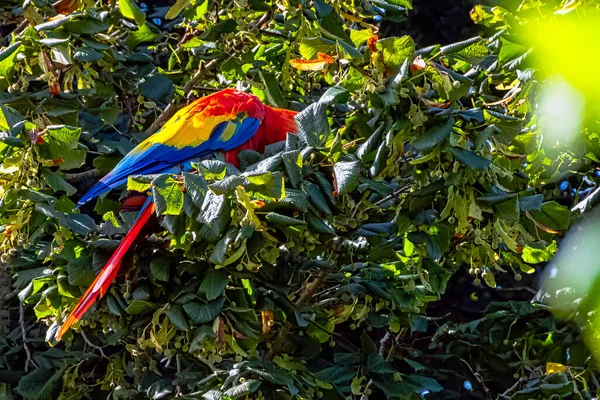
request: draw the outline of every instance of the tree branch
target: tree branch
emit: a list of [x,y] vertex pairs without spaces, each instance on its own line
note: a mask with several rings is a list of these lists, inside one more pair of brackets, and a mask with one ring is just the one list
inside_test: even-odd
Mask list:
[[95,178],[102,176],[102,173],[98,170],[94,168],[94,169],[78,173],[66,173],[62,175],[64,179],[68,182],[78,182],[86,180],[86,179]]
[[[176,110],[175,100],[173,100],[165,109],[161,115],[154,121],[150,127],[146,132],[147,135],[151,135],[158,131],[165,122],[169,119],[175,114]],[[205,72],[207,72],[216,67],[219,61],[218,59],[213,59],[205,66],[200,68],[190,79],[185,85],[183,89],[184,91],[184,97],[187,98],[194,86],[200,79]]]
[[100,355],[104,358],[106,358],[106,357],[101,347],[98,346],[93,344],[88,338],[83,330],[80,330],[80,333],[87,345],[94,349],[99,351]]
[[[394,341],[391,334],[388,330],[382,339],[381,338],[379,349],[379,355],[384,356],[386,347],[391,343],[387,356],[385,358],[388,362],[391,358],[395,349],[395,339]],[[375,383],[371,378],[365,387],[365,389],[360,399],[361,400],[368,400],[371,392],[371,386]]]
[[327,272],[321,270],[316,279],[312,283],[307,286],[296,303],[296,306],[301,306],[308,302],[314,295],[318,289],[322,284],[325,280],[327,276]]
[[9,309],[9,301],[19,292],[16,290],[11,291],[11,279],[9,265],[6,263],[0,263],[0,336],[5,336],[9,331],[10,314]]
[[374,203],[374,205],[379,206],[392,199],[395,198],[402,193],[407,190],[410,186],[409,184],[406,184],[391,194],[384,198]]
[[[325,280],[328,272],[321,270],[318,275],[316,279],[311,283],[307,285],[303,292],[295,304],[298,307],[303,305],[307,303],[314,295]],[[281,349],[286,341],[289,331],[290,323],[285,323],[275,339],[272,344],[271,348],[267,354],[267,358],[271,359],[274,355],[278,354]]]
[[22,331],[22,337],[23,347],[26,353],[26,359],[24,368],[25,372],[29,372],[29,365],[34,362],[32,360],[31,352],[27,343],[26,328],[24,320],[24,310],[23,303],[19,300],[19,324]]

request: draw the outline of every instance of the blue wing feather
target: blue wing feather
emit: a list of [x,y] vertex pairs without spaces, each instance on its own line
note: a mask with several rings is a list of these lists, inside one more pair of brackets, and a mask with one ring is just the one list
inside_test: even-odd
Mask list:
[[[246,117],[236,124],[232,134],[225,129],[234,121],[226,121],[215,126],[208,140],[198,146],[192,147],[175,148],[161,144],[154,144],[145,150],[138,152],[133,151],[128,154],[105,176],[80,198],[76,207],[78,207],[110,190],[126,183],[129,176],[164,173],[174,166],[190,159],[201,157],[216,151],[229,151],[251,139],[258,129],[261,121],[254,118]],[[227,131],[227,138],[223,137]]]

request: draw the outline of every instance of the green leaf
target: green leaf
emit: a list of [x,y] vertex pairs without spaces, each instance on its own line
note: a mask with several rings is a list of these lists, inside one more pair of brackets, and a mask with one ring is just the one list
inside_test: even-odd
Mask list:
[[354,190],[358,187],[361,168],[361,163],[358,161],[353,161],[351,162],[339,162],[334,165],[335,184],[338,194],[345,194]]
[[205,179],[210,181],[211,180],[219,180],[225,178],[226,174],[226,165],[224,162],[216,160],[206,160],[201,162],[198,166],[200,171]]
[[86,235],[96,230],[97,227],[93,219],[89,216],[85,214],[65,214],[64,218],[69,229],[75,233],[81,235]]
[[521,255],[523,260],[524,261],[530,264],[536,264],[550,261],[554,255],[553,252],[548,251],[545,249],[536,248],[529,246],[525,246]]
[[510,145],[517,136],[521,133],[523,126],[523,120],[510,115],[506,115],[501,113],[490,110],[484,110],[484,115],[485,121],[489,126],[491,128],[495,128],[494,132],[494,136],[497,140],[506,145]]
[[418,386],[417,392],[421,391],[421,392],[426,390],[430,392],[435,393],[442,391],[444,389],[435,379],[423,376],[411,374],[407,377]]
[[544,203],[540,208],[540,211],[530,211],[529,213],[533,220],[547,228],[554,230],[564,230],[568,229],[570,222],[570,213],[568,208],[559,204],[554,201]]
[[132,191],[142,192],[146,192],[151,189],[152,183],[150,179],[152,177],[144,176],[129,176],[127,182],[127,190]]
[[198,38],[208,41],[216,41],[220,39],[221,35],[234,32],[237,28],[236,20],[232,19],[225,19],[215,24],[209,29],[204,31]]
[[190,327],[186,317],[185,316],[182,307],[178,305],[171,305],[165,312],[170,321],[179,329],[185,332],[189,331]]
[[518,197],[513,195],[509,200],[502,202],[498,204],[494,205],[494,211],[497,217],[505,220],[512,221],[518,221],[520,212]]
[[59,368],[38,368],[21,378],[18,383],[17,392],[26,399],[37,400],[53,399],[52,395],[57,386],[61,382],[62,376],[66,368],[66,365]]
[[285,189],[285,197],[280,200],[276,205],[290,207],[302,212],[306,212],[308,208],[309,204],[309,200],[307,194],[301,191],[292,189]]
[[481,37],[477,36],[466,40],[441,47],[439,51],[442,54],[447,55],[457,53],[473,45],[482,41]]
[[264,91],[269,104],[276,107],[281,108],[288,108],[288,103],[281,90],[281,88],[274,74],[266,72],[259,70],[259,76],[265,87]]
[[155,102],[159,102],[163,100],[172,95],[174,89],[173,81],[159,73],[155,73],[147,77],[142,80],[139,86],[139,90],[140,94],[146,97]]
[[536,195],[527,196],[523,197],[519,196],[519,206],[521,211],[536,211],[540,210],[543,201],[544,195],[542,194],[538,194]]
[[224,296],[219,299],[205,304],[197,301],[193,301],[183,305],[185,311],[194,323],[198,324],[202,324],[206,323],[211,322],[219,315],[223,307],[225,300]]
[[498,55],[498,61],[501,66],[520,57],[528,51],[527,47],[510,41],[504,38],[505,37],[500,37],[500,41],[501,45]]
[[410,10],[411,8],[412,10],[412,0],[385,0],[390,4],[392,4],[398,6],[405,7]]
[[306,220],[310,229],[314,232],[335,235],[336,233],[333,227],[326,221],[316,216],[312,212],[306,213]]
[[432,149],[436,146],[444,142],[449,136],[452,132],[454,123],[454,119],[450,118],[443,124],[434,126],[426,131],[423,135],[419,137],[414,141],[412,145],[416,151],[428,151]]
[[334,50],[336,46],[334,41],[318,37],[314,37],[312,38],[305,38],[300,44],[299,52],[304,59],[308,60],[312,60],[316,58],[319,52],[324,53],[328,53]]
[[64,125],[59,126],[49,126],[45,137],[46,143],[42,145],[42,149],[47,152],[47,159],[64,161],[58,164],[60,169],[67,170],[82,166],[85,160],[86,152],[84,149],[78,147],[78,141],[81,133],[81,129]]
[[229,278],[227,273],[222,269],[217,270],[209,270],[203,279],[199,289],[199,293],[205,293],[207,300],[211,301],[219,297],[222,293],[225,288],[229,283]]
[[146,24],[141,25],[137,31],[131,31],[128,36],[126,41],[129,48],[134,49],[141,44],[151,42],[155,40],[159,35],[159,34],[155,32]]
[[153,303],[148,301],[142,300],[133,300],[126,309],[126,312],[130,315],[135,315],[147,313],[154,310],[157,306]]
[[181,12],[182,11],[191,4],[191,0],[177,0],[175,4],[173,4],[169,10],[167,12],[165,16],[166,19],[169,20],[176,18]]
[[256,392],[260,387],[263,381],[251,379],[247,379],[243,381],[243,382],[236,386],[234,386],[229,389],[225,391],[224,395],[229,398],[234,399]]
[[245,178],[240,176],[232,175],[227,177],[208,186],[210,190],[214,193],[218,195],[223,195],[229,192],[232,192],[235,188],[239,186],[245,182]]
[[347,366],[333,366],[328,368],[327,368],[320,371],[315,374],[320,380],[334,384],[341,384],[345,383],[350,382],[352,378],[356,375],[356,370]]
[[320,97],[319,102],[328,105],[333,103],[336,104],[341,104],[346,103],[350,96],[350,92],[342,86],[337,86],[333,86],[327,89],[327,91]]
[[118,300],[117,300],[113,294],[109,293],[108,293],[106,297],[106,302],[110,313],[117,316],[122,316],[124,311],[121,307]]
[[332,211],[324,194],[322,190],[317,184],[310,183],[306,185],[305,184],[304,189],[308,195],[311,203],[319,210],[327,215],[331,215]]
[[387,68],[394,72],[398,72],[403,63],[408,59],[412,59],[415,49],[415,45],[413,39],[409,36],[404,36],[399,38],[395,37],[382,39],[377,41],[376,45],[379,51],[381,51],[383,55],[383,62]]
[[282,153],[281,155],[287,175],[293,187],[297,189],[302,179],[302,172],[303,162],[300,150],[293,150]]
[[169,282],[170,269],[170,265],[169,258],[165,257],[160,257],[153,259],[150,263],[150,276],[156,281],[165,282]]
[[202,349],[202,345],[206,338],[215,336],[212,327],[207,325],[203,325],[195,329],[193,338],[190,344],[190,352],[194,352],[198,350]]
[[318,102],[310,105],[295,117],[298,128],[298,135],[307,145],[314,147],[321,147],[324,141],[320,138],[324,136],[327,137],[330,133],[330,128],[326,113],[326,105]]
[[458,161],[467,166],[474,169],[484,170],[488,168],[491,162],[491,160],[478,155],[476,152],[456,147],[450,147],[449,149],[450,151]]
[[103,54],[91,48],[87,47],[80,47],[74,52],[73,58],[79,61],[84,62],[94,62],[99,60],[103,58]]
[[367,330],[363,330],[360,337],[362,352],[366,355],[368,355],[373,354],[378,352],[378,349],[376,344],[366,331]]
[[119,8],[121,13],[124,17],[128,19],[133,20],[139,25],[141,25],[145,23],[146,16],[138,7],[133,0],[119,0]]
[[[418,388],[414,385],[404,380],[402,381],[396,381],[393,379],[389,379],[389,377],[384,377],[375,375],[373,378],[373,381],[376,387],[380,389],[385,395],[387,399],[409,399],[412,395]],[[419,394],[423,391],[419,392]]]
[[380,374],[388,374],[397,372],[390,363],[383,358],[380,354],[376,353],[371,353],[368,357],[367,365],[371,372],[374,372]]
[[[4,77],[9,76],[11,72],[14,68],[15,63],[15,59],[23,47],[20,41],[16,41],[1,51],[0,52],[0,76]],[[0,89],[4,90],[8,87],[8,83],[5,87],[0,86]]]
[[284,215],[274,212],[269,212],[266,216],[267,221],[272,224],[280,226],[289,226],[302,225],[306,225],[305,221]]
[[208,191],[198,216],[197,221],[205,224],[200,231],[200,236],[212,243],[215,243],[219,238],[228,228],[231,217],[231,200],[222,196],[216,195],[213,191]]
[[169,175],[164,174],[157,177],[152,181],[152,191],[156,208],[158,214],[163,215],[178,215],[182,212],[184,200],[184,197],[179,182]]
[[204,178],[200,175],[183,172],[183,178],[184,186],[186,190],[187,194],[189,194],[193,202],[197,207],[201,207],[204,200],[205,195],[208,189],[208,184]]
[[[84,34],[93,35],[97,33],[104,32],[109,29],[109,25],[106,23],[93,18],[89,18],[81,20],[71,18],[63,24],[61,24],[66,30],[76,34]],[[41,26],[43,25],[39,25],[38,28]]]
[[76,191],[78,190],[66,181],[58,174],[47,170],[42,170],[42,176],[46,183],[56,192],[64,191],[68,197],[78,192]]

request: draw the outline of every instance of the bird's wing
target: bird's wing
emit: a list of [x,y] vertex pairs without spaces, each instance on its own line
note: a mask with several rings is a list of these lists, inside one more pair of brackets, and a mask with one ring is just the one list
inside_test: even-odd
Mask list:
[[226,151],[237,147],[251,139],[259,127],[264,117],[264,106],[256,97],[242,93],[226,90],[200,99],[177,112],[159,132],[143,141],[120,161],[111,172],[104,177],[79,200],[78,206],[112,189],[126,183],[128,176],[161,173],[171,167],[191,158],[200,157],[215,151]]

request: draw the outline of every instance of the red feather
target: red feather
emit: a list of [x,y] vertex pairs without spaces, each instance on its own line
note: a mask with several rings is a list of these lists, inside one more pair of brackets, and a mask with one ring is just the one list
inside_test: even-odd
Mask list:
[[69,316],[61,328],[57,336],[58,341],[73,324],[80,320],[87,310],[99,299],[103,297],[120,269],[123,257],[129,249],[142,228],[153,214],[155,210],[155,206],[154,202],[148,202],[141,211],[133,225],[108,262],[103,268]]

